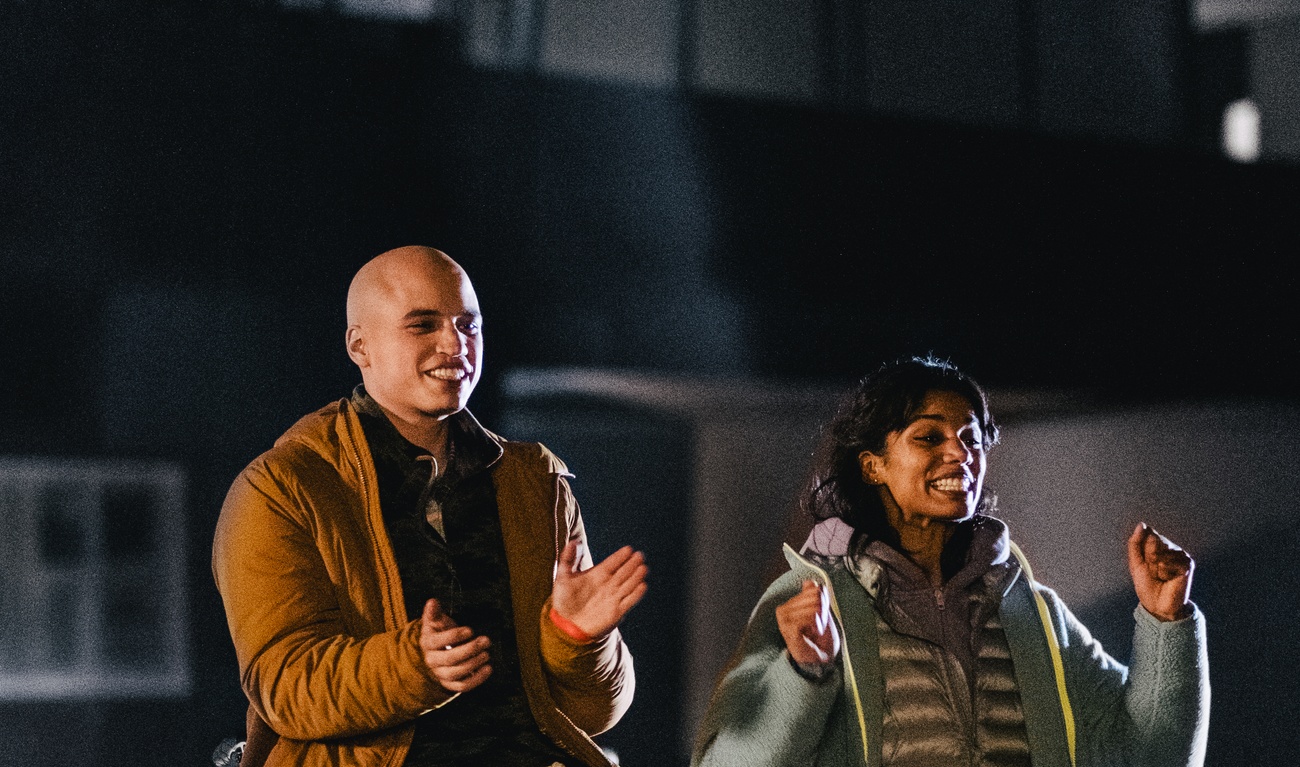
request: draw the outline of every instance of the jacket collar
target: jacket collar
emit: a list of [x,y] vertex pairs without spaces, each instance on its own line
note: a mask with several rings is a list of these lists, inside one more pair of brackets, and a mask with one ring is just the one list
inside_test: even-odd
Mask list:
[[[801,551],[805,556],[829,565],[839,564],[849,570],[873,599],[878,599],[887,582],[904,583],[915,581],[924,584],[925,580],[918,567],[882,541],[864,539],[853,540],[854,529],[839,518],[829,518],[815,525]],[[961,588],[982,577],[991,591],[1005,593],[1011,586],[1020,570],[1018,563],[1011,559],[1009,531],[1005,523],[991,516],[978,515],[967,523],[974,526],[967,564],[948,584]]]
[[[447,470],[453,475],[463,478],[490,468],[500,460],[504,451],[499,438],[484,429],[468,409],[457,412],[448,418],[449,439],[454,458]],[[411,463],[421,456],[428,455],[428,451],[410,442],[393,425],[380,407],[366,391],[363,385],[357,385],[348,401],[366,423],[366,434],[372,439],[371,450],[404,457]]]

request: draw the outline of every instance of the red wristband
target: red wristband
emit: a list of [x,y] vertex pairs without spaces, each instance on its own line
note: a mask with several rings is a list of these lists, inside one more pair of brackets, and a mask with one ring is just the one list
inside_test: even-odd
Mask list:
[[579,627],[558,613],[553,606],[549,613],[549,618],[554,625],[571,638],[576,641],[582,643],[586,643],[591,641],[595,638],[585,632]]

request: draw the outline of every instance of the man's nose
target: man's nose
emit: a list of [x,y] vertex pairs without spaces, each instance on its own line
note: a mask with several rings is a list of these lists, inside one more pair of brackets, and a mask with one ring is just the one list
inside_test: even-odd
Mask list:
[[451,357],[457,357],[464,356],[468,349],[468,338],[464,332],[453,323],[447,323],[438,335],[437,351]]

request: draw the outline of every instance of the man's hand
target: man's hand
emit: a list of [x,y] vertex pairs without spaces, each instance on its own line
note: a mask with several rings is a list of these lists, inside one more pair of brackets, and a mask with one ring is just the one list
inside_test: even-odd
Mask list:
[[1192,609],[1189,600],[1194,561],[1183,549],[1144,523],[1139,523],[1128,541],[1128,565],[1140,604],[1160,621],[1172,621],[1190,616]]
[[840,637],[830,609],[829,595],[824,587],[812,580],[805,580],[799,593],[776,608],[775,613],[779,629],[791,657],[796,663],[826,665],[834,662],[840,651]]
[[466,692],[478,686],[491,675],[488,652],[489,642],[487,636],[475,636],[471,629],[459,625],[442,611],[437,599],[430,599],[426,602],[422,616],[419,643],[428,673],[443,688],[454,693]]
[[560,555],[552,595],[552,608],[562,617],[593,639],[607,635],[641,599],[647,591],[646,577],[648,570],[642,554],[626,545],[598,564],[584,571],[579,571],[579,544],[577,540],[570,540]]

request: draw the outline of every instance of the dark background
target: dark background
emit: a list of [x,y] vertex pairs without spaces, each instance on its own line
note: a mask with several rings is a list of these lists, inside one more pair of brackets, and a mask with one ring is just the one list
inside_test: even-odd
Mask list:
[[1018,118],[996,128],[678,89],[660,90],[471,67],[459,58],[455,27],[374,22],[327,13],[289,13],[264,3],[71,2],[0,4],[0,313],[7,349],[0,366],[0,452],[17,455],[167,458],[188,471],[195,693],[185,701],[3,704],[4,764],[202,764],[219,738],[241,734],[244,706],[207,557],[219,504],[232,477],[300,415],[348,392],[358,378],[342,352],[343,296],[354,269],[381,250],[415,242],[443,248],[471,272],[486,314],[487,368],[473,408],[489,426],[504,412],[498,376],[513,367],[579,365],[802,381],[846,381],[897,354],[934,352],[958,362],[992,388],[1088,390],[1100,403],[1262,397],[1294,401],[1298,330],[1293,317],[1300,169],[1283,163],[1233,164],[1214,152],[1214,108],[1237,90],[1232,40],[1173,36],[1180,84],[1161,114],[1159,140],[1103,138],[1047,128],[1038,96],[1020,94]]

